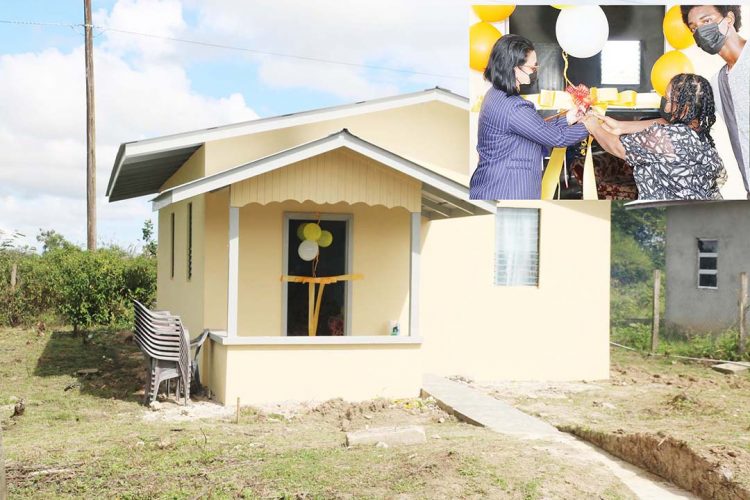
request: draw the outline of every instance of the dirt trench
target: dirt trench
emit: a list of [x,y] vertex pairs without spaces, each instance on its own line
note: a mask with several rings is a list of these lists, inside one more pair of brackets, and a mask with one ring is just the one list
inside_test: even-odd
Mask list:
[[630,463],[662,477],[676,485],[703,498],[722,500],[750,500],[750,490],[733,480],[732,470],[716,461],[711,460],[698,454],[685,442],[669,437],[640,433],[631,434],[602,432],[588,429],[578,426],[560,426],[559,430],[573,434]]

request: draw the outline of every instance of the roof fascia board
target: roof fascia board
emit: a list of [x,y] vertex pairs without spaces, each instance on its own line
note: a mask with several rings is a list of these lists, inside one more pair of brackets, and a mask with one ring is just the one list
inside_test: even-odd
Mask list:
[[106,196],[110,196],[116,180],[119,176],[120,171],[125,157],[126,156],[127,142],[119,146],[115,161],[115,166],[110,177],[107,188],[106,192]]

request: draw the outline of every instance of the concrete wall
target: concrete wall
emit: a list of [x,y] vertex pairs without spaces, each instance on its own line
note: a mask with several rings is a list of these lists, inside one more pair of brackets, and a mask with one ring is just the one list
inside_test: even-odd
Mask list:
[[204,311],[205,327],[214,330],[227,330],[227,305],[229,214],[229,188],[212,193],[206,193],[205,198],[205,274],[210,278],[205,281],[204,294]]
[[[234,404],[239,396],[243,405],[285,401],[322,401],[334,398],[342,398],[349,401],[360,401],[378,397],[395,398],[417,398],[421,387],[422,373],[419,345],[372,345],[350,346],[320,345],[311,346],[217,346],[216,353],[212,360],[216,374],[214,391],[217,400],[225,404]],[[226,378],[221,380],[222,366],[226,366]]]
[[506,287],[494,285],[495,219],[492,215],[431,222],[425,233],[422,251],[420,322],[425,339],[423,347],[424,365],[427,372],[442,375],[462,375],[481,380],[560,380],[605,379],[609,376],[609,316],[610,206],[608,202],[590,201],[544,202],[502,202],[500,206],[540,208],[539,283],[538,287]]
[[[665,320],[670,328],[685,331],[719,331],[736,326],[738,316],[739,272],[750,272],[750,202],[735,201],[716,203],[667,207],[666,276],[666,303]],[[698,288],[698,255],[697,238],[719,240],[718,261],[718,289]]]
[[[160,210],[158,227],[157,304],[158,309],[167,310],[180,316],[184,325],[189,329],[191,337],[198,335],[204,329],[204,227],[205,199],[202,195],[172,205]],[[192,277],[188,279],[187,274],[188,204],[192,203],[193,232],[192,237]],[[171,213],[175,213],[174,270],[174,277],[171,276]]]

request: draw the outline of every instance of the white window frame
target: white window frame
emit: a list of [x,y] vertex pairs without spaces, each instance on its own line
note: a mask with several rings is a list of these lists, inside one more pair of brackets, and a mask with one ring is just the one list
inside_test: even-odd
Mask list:
[[[696,242],[698,258],[697,259],[697,287],[700,289],[705,289],[714,290],[718,289],[718,253],[719,239],[715,238],[697,238]],[[709,269],[701,269],[701,265],[700,262],[701,258],[716,258],[716,269],[711,270]],[[700,249],[700,242],[705,242],[715,241],[717,252],[702,252]],[[716,286],[709,286],[701,285],[700,281],[702,275],[716,275]]]
[[[351,240],[353,232],[353,214],[347,213],[327,213],[285,212],[283,218],[282,264],[283,274],[288,275],[289,227],[290,221],[302,219],[313,220],[318,219],[322,221],[346,221],[345,275],[351,273],[353,264],[353,245]],[[351,281],[344,281],[345,313],[344,336],[352,335],[351,329],[352,291]],[[281,336],[288,336],[287,324],[288,282],[283,282],[282,287]]]

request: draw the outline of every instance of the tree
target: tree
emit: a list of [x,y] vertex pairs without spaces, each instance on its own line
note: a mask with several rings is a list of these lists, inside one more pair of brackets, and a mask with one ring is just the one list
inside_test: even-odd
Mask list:
[[60,234],[53,230],[43,231],[41,228],[36,238],[38,242],[43,243],[43,252],[47,252],[60,249],[70,249],[75,248],[74,244],[68,241]]
[[58,313],[72,325],[75,334],[81,334],[83,342],[87,340],[85,330],[94,324],[107,325],[112,323],[121,316],[124,306],[122,297],[126,294],[123,269],[126,264],[126,256],[122,251],[115,249],[104,249],[88,252],[76,248],[72,250],[66,249],[59,249],[52,252],[55,286],[58,295],[56,304]]
[[613,241],[616,235],[633,239],[648,254],[656,268],[662,268],[665,263],[664,253],[666,226],[666,209],[660,208],[626,209],[623,202],[613,202],[611,219],[612,223]]
[[18,239],[24,237],[24,235],[16,231],[10,232],[0,229],[0,250],[7,250],[16,248],[16,243]]
[[157,243],[154,239],[154,228],[153,223],[150,219],[146,219],[144,223],[142,230],[142,239],[143,245],[142,254],[147,257],[155,258],[157,254]]

